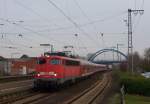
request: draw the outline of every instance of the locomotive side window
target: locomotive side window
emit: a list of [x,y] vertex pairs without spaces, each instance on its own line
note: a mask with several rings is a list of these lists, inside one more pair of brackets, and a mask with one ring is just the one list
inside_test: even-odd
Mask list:
[[59,59],[52,59],[51,61],[50,59],[50,64],[55,65],[57,65],[61,63]]
[[66,60],[65,65],[70,66],[79,66],[80,64],[80,62],[78,61]]
[[42,58],[43,59],[38,59],[38,62],[36,63],[41,64],[45,64],[46,63],[46,59]]

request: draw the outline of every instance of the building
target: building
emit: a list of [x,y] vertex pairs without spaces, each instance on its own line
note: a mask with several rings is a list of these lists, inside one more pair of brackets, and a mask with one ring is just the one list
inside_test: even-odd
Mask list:
[[10,74],[13,75],[24,75],[32,73],[35,71],[36,59],[37,58],[24,58],[22,59],[13,59],[9,60],[9,63],[11,63],[11,69]]
[[0,75],[8,75],[9,72],[10,74],[10,66],[7,60],[8,59],[3,58],[5,57],[0,56]]
[[24,75],[32,73],[35,71],[35,67],[37,60],[37,58],[33,57],[29,57],[23,58],[25,57],[21,58],[12,58],[14,59],[10,58],[7,59],[0,57],[0,71],[1,75]]

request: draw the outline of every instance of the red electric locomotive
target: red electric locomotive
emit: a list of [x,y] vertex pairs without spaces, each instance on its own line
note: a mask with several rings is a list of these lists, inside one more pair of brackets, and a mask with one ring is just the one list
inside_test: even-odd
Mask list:
[[68,81],[75,81],[77,79],[88,76],[98,71],[101,71],[106,70],[106,66],[104,65],[100,65],[91,63],[87,61],[84,61],[80,59],[73,58],[67,57],[63,54],[63,55],[59,53],[60,54],[56,53],[58,54],[51,54],[43,56],[38,58],[38,64],[36,66],[36,70],[37,74],[35,75],[34,86],[35,88],[49,86],[58,86],[63,84],[67,82]]

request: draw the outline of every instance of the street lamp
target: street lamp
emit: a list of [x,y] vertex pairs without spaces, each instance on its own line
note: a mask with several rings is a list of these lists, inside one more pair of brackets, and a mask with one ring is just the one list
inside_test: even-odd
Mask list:
[[[64,46],[65,49],[70,48],[72,49],[73,54],[75,54],[74,50],[74,46],[70,45],[66,45],[68,46]],[[70,52],[72,51],[67,51]]]
[[[51,48],[51,54],[53,51],[53,45],[51,44],[40,44],[40,46],[49,47]],[[45,50],[44,49],[44,51],[45,51]]]

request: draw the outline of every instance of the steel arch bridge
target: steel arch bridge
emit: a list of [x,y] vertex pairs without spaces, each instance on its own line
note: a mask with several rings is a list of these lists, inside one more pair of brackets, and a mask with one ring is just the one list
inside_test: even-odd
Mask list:
[[113,49],[103,49],[101,50],[100,50],[94,53],[94,54],[87,60],[95,63],[104,64],[117,63],[121,63],[123,61],[107,61],[95,62],[94,59],[99,55],[105,52],[109,52],[109,51],[118,53],[125,57],[126,61],[128,60],[127,54],[126,56],[123,52]]

